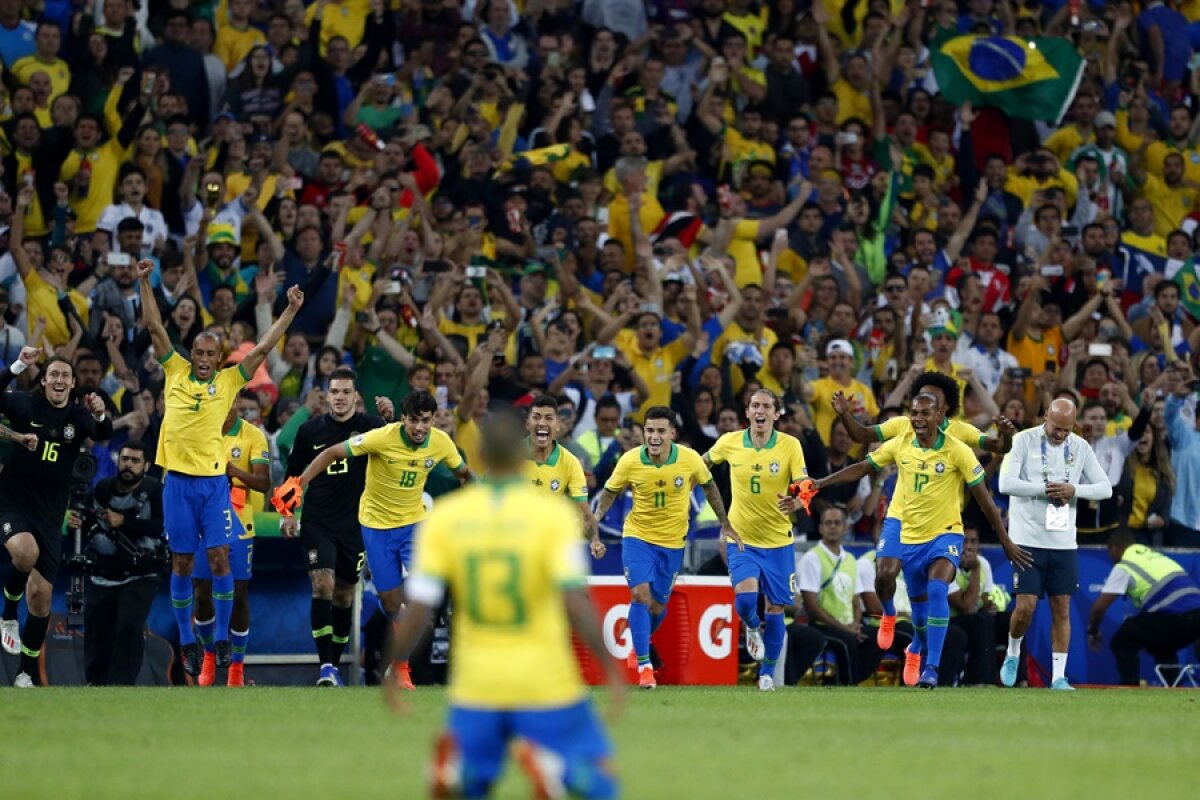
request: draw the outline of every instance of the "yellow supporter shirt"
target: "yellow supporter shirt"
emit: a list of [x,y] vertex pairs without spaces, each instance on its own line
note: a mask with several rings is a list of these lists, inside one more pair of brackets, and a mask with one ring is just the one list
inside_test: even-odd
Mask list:
[[841,125],[851,118],[857,118],[869,126],[873,117],[871,102],[867,94],[856,89],[843,78],[839,78],[830,89],[838,98],[838,108],[837,125]]
[[69,91],[71,80],[71,71],[66,61],[56,58],[49,64],[40,61],[35,54],[20,58],[12,65],[11,72],[20,84],[28,87],[32,75],[37,72],[45,72],[51,80],[51,93],[47,103],[51,105],[56,98]]
[[1060,163],[1065,164],[1071,154],[1077,149],[1085,144],[1095,141],[1094,133],[1090,134],[1085,138],[1079,131],[1076,125],[1070,124],[1059,129],[1052,134],[1043,142],[1042,146],[1048,149],[1053,153]]
[[533,486],[561,496],[578,503],[586,503],[588,499],[586,479],[582,465],[575,455],[555,442],[545,462],[537,462],[532,457],[526,460],[526,476]]
[[736,266],[734,278],[736,284],[740,289],[751,284],[762,285],[763,270],[758,251],[757,242],[760,226],[758,220],[742,219],[735,224],[733,232],[727,251],[735,260]]
[[[56,347],[64,345],[71,339],[71,332],[66,318],[58,304],[59,290],[44,279],[35,268],[25,278],[27,319],[36,320],[41,317],[46,319],[45,337],[50,344]],[[73,289],[68,291],[68,296],[85,327],[89,324],[89,308],[87,299]]]
[[[627,273],[633,272],[636,265],[636,256],[630,219],[630,211],[627,198],[623,195],[619,195],[611,203],[609,209],[608,235],[621,243],[624,249],[624,268]],[[643,233],[648,236],[657,228],[665,213],[657,198],[652,194],[644,192],[642,196],[642,205],[639,211],[639,220]]]
[[618,333],[614,343],[629,360],[633,370],[645,381],[650,391],[649,395],[638,411],[636,417],[639,421],[646,410],[654,406],[670,406],[670,377],[680,363],[689,356],[688,347],[682,336],[648,354],[643,354],[637,343],[637,334],[627,329]]
[[[1042,333],[1042,337],[1036,338],[1028,334],[1023,338],[1018,340],[1009,333],[1007,350],[1017,359],[1019,366],[1030,370],[1031,378],[1046,372],[1058,373],[1059,358],[1065,347],[1061,329],[1056,327]],[[1025,400],[1030,401],[1035,399],[1037,390],[1034,380],[1026,380]]]
[[[645,179],[644,194],[656,197],[662,180],[664,162],[659,160],[648,162],[645,171]],[[605,189],[615,197],[623,194],[622,187],[616,179],[615,167],[610,169],[604,174],[603,184]]]
[[922,448],[914,437],[904,436],[890,439],[881,448],[865,456],[876,470],[895,463],[899,471],[897,486],[905,485],[906,493],[899,517],[902,523],[901,540],[903,544],[922,544],[948,533],[961,535],[963,531],[961,512],[962,485],[974,486],[985,479],[984,470],[968,446],[940,431],[932,448]]
[[224,64],[227,71],[233,71],[251,51],[256,45],[266,45],[266,39],[264,33],[251,25],[241,31],[234,27],[231,23],[219,24],[213,48],[213,54],[219,57]]
[[1163,174],[1164,161],[1167,155],[1174,153],[1178,154],[1182,157],[1185,168],[1184,178],[1195,183],[1200,183],[1200,151],[1195,148],[1183,147],[1164,141],[1160,140],[1152,143],[1147,147],[1144,164],[1148,173],[1161,178]]
[[209,382],[203,382],[194,377],[191,363],[173,350],[159,358],[166,374],[163,391],[165,411],[157,448],[156,463],[165,470],[195,477],[224,476],[227,456],[226,445],[221,430],[238,393],[249,380],[239,365],[219,370]]
[[1056,175],[1045,179],[1022,175],[1010,167],[1005,179],[1004,190],[1013,194],[1020,198],[1023,205],[1028,206],[1033,202],[1033,195],[1038,189],[1044,190],[1052,188],[1058,188],[1063,190],[1066,196],[1068,206],[1074,206],[1078,192],[1078,182],[1074,175],[1062,170]]
[[[320,39],[320,55],[325,56],[329,40],[335,36],[343,36],[347,41],[351,51],[362,41],[369,9],[369,0],[341,0],[341,2],[330,3],[326,8],[322,20]],[[305,24],[310,26],[319,4],[313,3],[308,6],[305,16]]]
[[1198,199],[1200,195],[1196,190],[1182,185],[1172,190],[1162,179],[1147,172],[1145,183],[1140,187],[1139,194],[1147,198],[1153,207],[1155,219],[1155,233],[1165,239],[1172,231],[1176,230],[1187,216],[1198,208]]
[[913,150],[917,155],[919,162],[927,165],[933,169],[935,174],[934,181],[936,187],[943,191],[950,187],[956,174],[956,162],[954,156],[948,153],[943,155],[939,160],[925,144],[918,142],[913,144]]
[[469,466],[475,469],[482,469],[481,444],[481,430],[474,419],[464,420],[459,416],[456,409],[455,414],[456,427],[455,440]]
[[583,537],[579,515],[566,501],[526,485],[509,483],[473,485],[443,498],[422,526],[416,541],[413,572],[408,587],[415,600],[438,605],[442,586],[449,590],[455,610],[451,629],[456,653],[451,662],[448,696],[454,706],[482,709],[557,709],[580,702],[586,695],[573,649],[563,590],[583,586],[587,572],[581,541]]
[[[269,465],[271,461],[269,445],[263,431],[258,427],[239,418],[234,423],[230,430],[224,434],[227,462],[248,473],[253,473],[253,465],[260,464]],[[234,510],[242,525],[244,533],[239,537],[245,539],[254,537],[254,511],[262,506],[263,494],[249,490],[240,480],[234,480],[231,490],[231,499]]]
[[[763,357],[764,364],[759,370],[757,377],[760,383],[769,375],[769,357],[771,349],[778,343],[778,337],[774,330],[768,327],[763,327],[761,336],[757,337],[751,332],[747,331],[734,321],[725,329],[713,344],[711,359],[711,363],[720,366],[724,363],[725,353],[729,346],[736,343],[750,343],[756,345]],[[744,379],[740,368],[735,365],[731,365],[729,372],[733,393],[736,395],[744,384]]]
[[[948,436],[976,449],[982,449],[987,437],[984,433],[970,423],[959,420],[949,420],[944,422],[941,430]],[[915,437],[909,416],[893,417],[880,425],[874,426],[875,432],[881,443],[899,437]],[[908,486],[906,482],[897,481],[889,507],[888,517],[901,520]],[[960,493],[960,502],[964,499]]]
[[625,453],[619,460],[604,489],[618,495],[627,487],[632,487],[634,505],[625,520],[623,535],[662,547],[676,549],[683,547],[689,527],[691,489],[697,485],[706,485],[713,479],[701,456],[690,448],[672,443],[667,458],[662,465],[655,465],[645,447],[636,448]]
[[732,502],[729,511],[730,524],[747,545],[766,548],[791,547],[793,538],[791,518],[778,509],[778,497],[786,494],[789,483],[808,476],[802,449],[798,439],[774,430],[763,448],[754,447],[749,429],[723,434],[705,456],[711,464],[730,463]]
[[[38,193],[34,192],[32,203],[24,221],[24,234],[26,238],[46,236],[49,232],[49,228],[42,210]],[[23,180],[25,173],[33,169],[32,156],[16,151],[14,155],[16,160],[18,177]]]
[[[872,420],[878,415],[879,410],[875,397],[869,387],[854,379],[847,386],[843,386],[829,376],[812,382],[813,396],[811,403],[814,424],[823,442],[829,444],[832,425],[837,416],[832,407],[832,396],[837,391],[842,391],[857,409],[863,409]],[[861,445],[857,448],[861,453]]]
[[423,443],[415,444],[408,438],[401,423],[392,423],[383,427],[353,437],[345,443],[346,452],[352,457],[369,456],[365,487],[361,498],[358,518],[362,526],[379,530],[399,528],[420,522],[426,515],[423,500],[424,487],[429,474],[442,461],[453,471],[458,472],[465,464],[452,439],[439,429],[430,429]]

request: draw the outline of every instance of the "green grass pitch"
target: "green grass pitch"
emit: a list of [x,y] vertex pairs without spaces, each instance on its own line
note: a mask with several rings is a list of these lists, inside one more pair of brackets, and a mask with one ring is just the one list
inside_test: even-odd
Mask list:
[[[1200,741],[1200,691],[1081,690],[1069,695],[1040,690],[782,689],[769,696],[748,688],[665,688],[631,695],[625,714],[611,727],[625,797],[664,800],[679,798],[955,798],[959,800],[1054,798],[1196,798],[1200,792],[1196,756]],[[107,798],[413,798],[423,797],[426,759],[445,709],[445,692],[426,688],[411,695],[409,716],[396,717],[384,708],[378,690],[254,689],[178,689],[100,689],[0,690],[6,744],[0,750],[0,798],[64,800]],[[522,778],[510,769],[494,796],[514,798],[527,796]]]

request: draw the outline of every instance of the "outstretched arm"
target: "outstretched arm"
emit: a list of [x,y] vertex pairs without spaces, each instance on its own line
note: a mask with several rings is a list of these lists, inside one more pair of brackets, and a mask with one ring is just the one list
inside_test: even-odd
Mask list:
[[161,313],[150,281],[150,277],[154,269],[154,263],[146,258],[137,262],[137,273],[139,280],[143,326],[149,331],[156,357],[163,358],[172,350],[172,345],[161,318]]
[[347,443],[343,442],[328,447],[316,456],[300,476],[299,481],[302,489],[306,488],[316,477],[324,472],[331,464],[341,459],[354,458]]
[[303,303],[304,295],[298,286],[292,286],[287,293],[288,305],[266,334],[245,357],[241,363],[241,367],[244,375],[253,375],[266,358],[268,353],[273,350],[290,326]]
[[874,467],[870,461],[865,459],[846,467],[830,475],[815,481],[818,491],[833,485],[855,482],[870,474]]

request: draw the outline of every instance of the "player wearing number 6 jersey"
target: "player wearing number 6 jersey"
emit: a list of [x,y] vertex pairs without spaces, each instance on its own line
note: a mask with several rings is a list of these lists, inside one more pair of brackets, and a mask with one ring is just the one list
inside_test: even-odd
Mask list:
[[915,438],[896,437],[858,463],[817,481],[818,488],[861,479],[871,471],[896,463],[899,481],[909,489],[905,502],[901,540],[902,569],[911,600],[913,625],[926,659],[917,684],[930,690],[937,685],[939,666],[949,620],[948,585],[955,576],[963,544],[961,509],[961,485],[965,482],[995,530],[1007,556],[1017,565],[1029,563],[1030,556],[1010,541],[999,512],[984,484],[984,471],[968,446],[945,435],[940,428],[943,418],[937,398],[923,392],[912,401],[910,418]]
[[229,548],[235,529],[226,465],[224,423],[236,396],[284,335],[303,303],[304,295],[296,285],[287,290],[288,307],[238,365],[217,369],[223,357],[220,336],[204,331],[193,340],[189,360],[175,351],[164,326],[150,280],[155,266],[150,260],[141,260],[137,265],[144,322],[165,375],[163,393],[165,410],[155,460],[165,473],[163,498],[164,526],[172,556],[171,599],[180,636],[183,667],[192,676],[200,672],[202,654],[192,628],[193,597],[191,580],[195,551],[203,548],[211,570],[215,620],[214,643],[216,666],[224,668],[233,663],[229,629],[234,599],[234,579],[230,569]]
[[[612,748],[588,698],[570,642],[572,627],[605,671],[614,702],[624,695],[623,677],[607,653],[587,589],[580,515],[567,501],[529,483],[523,475],[525,452],[521,422],[515,410],[501,409],[482,425],[480,454],[487,470],[487,480],[442,499],[422,525],[408,588],[410,606],[395,635],[388,657],[405,657],[417,643],[447,591],[453,599],[452,638],[454,645],[448,691],[450,706],[447,729],[436,746],[432,790],[433,797],[486,797],[502,770],[510,742],[515,741],[515,759],[534,781],[534,797],[617,797],[618,788],[610,763]],[[404,710],[399,688],[389,681],[384,689],[394,708]]]
[[674,414],[668,407],[656,406],[647,410],[643,427],[645,446],[625,452],[606,484],[595,513],[596,519],[602,519],[618,496],[630,485],[633,491],[633,505],[624,525],[622,554],[625,576],[632,593],[628,625],[633,644],[629,665],[637,670],[641,688],[653,689],[656,685],[649,652],[651,635],[662,622],[675,579],[682,564],[690,517],[690,499],[693,486],[700,484],[722,528],[722,536],[729,537],[740,550],[744,545],[727,518],[723,501],[701,456],[692,449],[675,444]]
[[[72,399],[75,382],[73,366],[60,358],[51,358],[44,366],[39,388],[29,392],[5,392],[14,377],[37,363],[41,349],[25,347],[14,364],[0,371],[0,412],[7,417],[13,430],[25,436],[21,446],[11,448],[0,481],[0,538],[13,561],[4,588],[5,602],[0,634],[5,652],[22,654],[15,686],[29,689],[39,681],[38,657],[47,631],[53,585],[60,562],[62,542],[61,528],[67,507],[73,467],[87,439],[108,440],[113,429],[101,398],[90,393],[80,403]],[[17,636],[18,602],[27,590],[27,614],[23,631]]]
[[[423,497],[426,480],[433,469],[442,461],[463,481],[470,479],[470,473],[450,436],[432,427],[436,401],[427,391],[412,391],[403,400],[401,421],[358,435],[325,450],[312,461],[299,478],[300,489],[305,488],[339,460],[367,456],[366,482],[359,505],[358,515],[368,565],[384,612],[394,621],[398,620],[403,608],[403,581],[411,565],[415,528],[426,516]],[[393,665],[393,676],[404,688],[413,688],[407,661]]]
[[[795,605],[796,579],[791,514],[801,507],[799,500],[787,494],[788,485],[808,477],[800,441],[774,429],[780,414],[778,398],[769,390],[761,389],[751,394],[747,411],[748,429],[723,434],[703,458],[707,466],[726,462],[730,464],[732,499],[729,511],[730,524],[742,533],[745,549],[738,548],[731,539],[726,541],[727,561],[735,591],[736,609],[747,630],[747,649],[754,659],[762,662],[758,683],[760,691],[774,691],[773,673],[785,640],[784,606]],[[766,599],[764,634],[757,612],[760,587]]]

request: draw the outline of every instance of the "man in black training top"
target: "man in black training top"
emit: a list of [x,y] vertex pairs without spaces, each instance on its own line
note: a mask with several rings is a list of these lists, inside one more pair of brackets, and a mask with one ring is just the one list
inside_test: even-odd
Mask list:
[[[299,534],[304,547],[312,586],[311,625],[321,667],[317,686],[343,686],[338,667],[353,624],[352,601],[365,558],[361,528],[358,522],[358,505],[365,483],[367,459],[340,459],[329,466],[307,489],[302,524],[294,517],[283,518],[281,528],[284,536],[291,538]],[[341,366],[332,372],[326,397],[330,411],[305,422],[298,431],[287,464],[287,476],[300,476],[315,457],[328,447],[345,442],[354,436],[384,426],[385,420],[378,416],[357,412],[357,388],[355,371]],[[376,397],[376,407],[389,419],[394,411],[390,400]]]
[[[14,364],[0,371],[0,412],[6,415],[14,431],[38,436],[34,449],[13,448],[8,456],[0,486],[0,536],[13,562],[4,588],[3,635],[4,649],[13,654],[19,647],[21,666],[14,685],[19,688],[35,687],[39,676],[38,660],[47,630],[54,582],[61,559],[63,521],[66,514],[74,465],[87,439],[107,440],[113,433],[112,420],[106,416],[104,402],[93,393],[78,401],[72,399],[75,382],[73,366],[62,358],[51,358],[44,366],[37,390],[5,393],[14,378],[37,363],[41,349],[25,347]],[[15,637],[18,603],[27,590],[27,617],[19,640]]]

